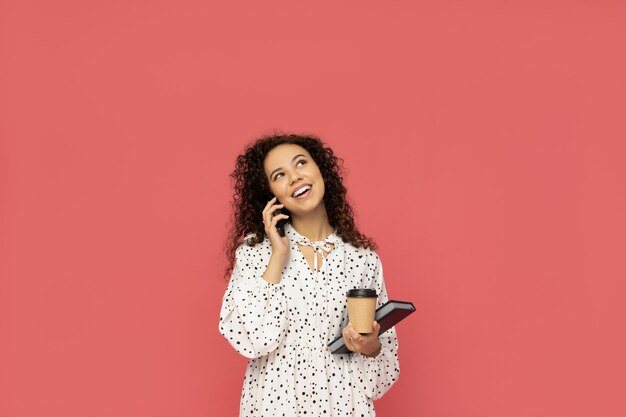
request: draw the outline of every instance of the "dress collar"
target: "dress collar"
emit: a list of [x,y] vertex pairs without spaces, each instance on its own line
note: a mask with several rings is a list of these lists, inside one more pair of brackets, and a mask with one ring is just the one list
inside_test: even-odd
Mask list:
[[290,238],[291,242],[300,241],[304,241],[314,243],[320,242],[323,243],[327,243],[338,244],[342,242],[341,238],[337,234],[337,229],[336,229],[322,241],[312,242],[306,237],[297,232],[290,222],[285,223],[285,232]]

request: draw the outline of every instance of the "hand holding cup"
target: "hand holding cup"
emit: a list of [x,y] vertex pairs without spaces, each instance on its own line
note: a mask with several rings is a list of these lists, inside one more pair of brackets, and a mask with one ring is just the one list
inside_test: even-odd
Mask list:
[[363,334],[358,333],[350,323],[343,329],[342,333],[345,345],[351,352],[358,352],[366,356],[373,356],[381,348],[381,344],[378,338],[378,336],[380,329],[380,325],[374,320],[372,331],[371,333]]
[[378,296],[375,290],[364,288],[359,289],[355,288],[347,292],[347,302],[349,323],[343,331],[344,343],[348,349],[354,352],[359,352],[367,356],[377,353],[381,347],[378,337],[380,326],[375,320],[376,305]]

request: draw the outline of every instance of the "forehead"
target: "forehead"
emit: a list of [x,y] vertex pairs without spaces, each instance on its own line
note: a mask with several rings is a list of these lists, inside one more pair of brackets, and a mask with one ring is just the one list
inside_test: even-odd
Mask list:
[[274,169],[291,165],[293,157],[299,154],[303,154],[308,157],[310,157],[310,155],[306,149],[296,144],[281,144],[271,150],[267,155],[264,162],[264,168],[266,172],[270,172]]

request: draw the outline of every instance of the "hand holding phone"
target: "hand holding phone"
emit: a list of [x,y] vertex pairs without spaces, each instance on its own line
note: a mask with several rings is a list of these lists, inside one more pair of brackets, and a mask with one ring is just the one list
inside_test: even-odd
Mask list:
[[263,211],[263,221],[265,228],[265,234],[269,237],[272,247],[273,252],[283,255],[286,255],[289,251],[289,240],[285,235],[284,228],[284,224],[289,216],[282,213],[280,209],[284,206],[274,197],[268,202]]
[[[285,237],[285,234],[284,227],[288,220],[284,217],[280,217],[276,224],[276,228],[278,232],[278,233],[281,237]],[[273,212],[273,216],[278,216],[280,215],[289,217],[289,216],[283,213],[282,209],[278,209]]]

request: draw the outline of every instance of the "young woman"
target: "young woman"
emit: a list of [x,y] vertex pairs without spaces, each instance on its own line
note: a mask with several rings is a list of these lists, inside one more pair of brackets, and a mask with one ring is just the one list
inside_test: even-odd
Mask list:
[[[274,135],[259,139],[238,156],[236,168],[231,175],[235,181],[234,220],[226,248],[230,263],[225,275],[231,279],[223,299],[219,324],[219,331],[239,353],[250,359],[246,370],[240,404],[240,416],[375,416],[373,401],[380,398],[399,377],[398,344],[395,327],[379,336],[379,325],[375,322],[371,334],[358,334],[347,320],[346,293],[352,288],[368,288],[377,290],[379,306],[387,301],[382,265],[373,241],[360,233],[355,226],[353,212],[346,198],[346,190],[342,183],[341,160],[319,138],[295,135]],[[332,354],[326,345],[341,335],[352,354]]]

